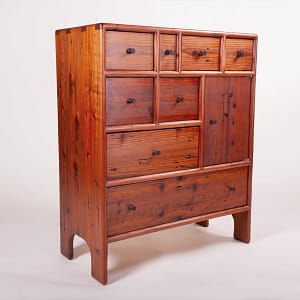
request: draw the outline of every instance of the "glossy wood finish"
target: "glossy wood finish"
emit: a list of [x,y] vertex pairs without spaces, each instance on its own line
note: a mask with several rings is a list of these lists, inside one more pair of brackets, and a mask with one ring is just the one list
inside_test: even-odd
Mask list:
[[244,242],[250,242],[255,77],[256,67],[257,35],[250,34],[215,32],[115,24],[95,24],[56,31],[60,181],[61,253],[71,260],[73,256],[73,237],[78,235],[85,239],[90,249],[92,275],[103,284],[107,284],[107,259],[108,243],[156,231],[192,223],[207,227],[210,219],[232,214],[234,222],[234,238]]
[[[110,31],[106,31],[106,69],[113,70],[153,70],[153,34],[149,33],[126,32]],[[134,49],[134,53],[128,53],[128,49]]]
[[247,77],[211,77],[206,79],[205,93],[204,100],[205,105],[204,134],[204,166],[233,162],[244,160],[249,158],[248,144],[249,142],[249,126],[250,108],[251,86],[251,78]]
[[176,70],[177,52],[177,35],[173,34],[160,34],[160,70],[165,71],[174,71]]
[[225,70],[230,71],[248,71],[252,70],[253,50],[253,40],[251,39],[245,39],[227,38],[226,41],[226,59]]
[[195,120],[199,119],[199,78],[160,78],[160,97],[159,122],[181,121],[188,120]]
[[153,123],[153,78],[106,78],[106,125],[123,125],[128,124]]
[[199,127],[190,127],[188,128],[181,128],[161,130],[120,133],[107,134],[107,145],[108,149],[107,158],[107,176],[108,180],[165,172],[195,168],[198,166],[198,139]]
[[[212,70],[220,70],[220,38],[210,37],[206,37],[192,36],[182,35],[182,70],[203,70],[207,71]],[[200,52],[204,54],[201,57]]]
[[108,236],[156,225],[176,221],[195,216],[236,207],[246,205],[247,201],[247,168],[240,168],[227,171],[217,172],[209,175],[185,176],[139,184],[133,184],[129,186],[111,188],[107,190]]
[[73,238],[75,234],[81,236],[88,244],[91,254],[92,275],[104,285],[107,281],[107,253],[106,204],[104,195],[105,187],[105,169],[101,168],[105,160],[104,125],[103,120],[100,116],[104,116],[104,110],[102,90],[102,73],[103,65],[101,60],[102,50],[99,39],[102,34],[101,29],[96,29],[94,25],[87,27],[56,31],[57,86],[58,112],[59,152],[60,192],[61,251],[63,255],[70,259],[73,257]]

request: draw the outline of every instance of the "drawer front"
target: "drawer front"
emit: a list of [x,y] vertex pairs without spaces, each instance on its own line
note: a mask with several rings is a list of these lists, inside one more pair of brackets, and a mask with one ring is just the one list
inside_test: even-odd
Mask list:
[[209,37],[187,36],[183,35],[182,38],[182,70],[200,70],[215,71],[220,69],[220,38]]
[[176,35],[164,34],[160,34],[160,70],[165,71],[175,71],[176,69],[177,48],[177,37]]
[[199,103],[198,99],[199,93],[199,78],[160,78],[160,101],[159,118],[159,122],[171,121],[190,120],[195,120],[199,118]]
[[153,78],[106,78],[106,125],[121,125],[130,124],[151,123],[153,120]]
[[153,34],[151,33],[122,32],[115,31],[106,31],[106,69],[113,70],[153,70]]
[[253,54],[253,40],[249,39],[241,39],[227,38],[226,41],[226,59],[225,70],[230,71],[248,71],[252,70]]
[[188,128],[183,128],[160,130],[133,132],[107,134],[107,179],[110,180],[144,175],[164,172],[194,168],[198,167],[198,145],[199,127],[190,127]]
[[247,186],[248,168],[238,168],[240,169],[227,170],[204,175],[183,176],[144,183],[133,184],[126,186],[115,187],[107,189],[107,209],[108,231],[109,236],[170,222],[176,221],[245,205],[247,204]]

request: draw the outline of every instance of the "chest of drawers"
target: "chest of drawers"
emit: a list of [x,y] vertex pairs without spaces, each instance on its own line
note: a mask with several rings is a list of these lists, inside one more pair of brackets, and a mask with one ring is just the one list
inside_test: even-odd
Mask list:
[[191,223],[208,226],[208,219],[233,214],[234,226],[234,238],[246,242],[250,241],[251,196],[256,55],[257,35],[228,33],[113,24],[95,24],[56,31],[57,83],[59,144],[61,253],[69,259],[73,258],[73,239],[75,234],[83,238],[88,244],[91,255],[92,275],[103,284],[107,284],[107,267],[108,243],[160,230]]

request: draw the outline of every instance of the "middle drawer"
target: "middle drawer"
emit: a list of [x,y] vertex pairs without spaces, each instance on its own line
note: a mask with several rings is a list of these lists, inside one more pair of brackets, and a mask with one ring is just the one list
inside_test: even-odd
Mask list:
[[198,167],[199,131],[199,127],[189,127],[187,128],[182,128],[158,130],[107,134],[107,179],[111,180],[137,176],[147,175],[157,173],[189,169]]

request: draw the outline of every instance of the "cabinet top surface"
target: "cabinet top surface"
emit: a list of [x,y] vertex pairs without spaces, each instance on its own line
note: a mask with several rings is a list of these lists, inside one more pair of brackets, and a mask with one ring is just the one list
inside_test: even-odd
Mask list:
[[181,33],[193,35],[219,36],[235,37],[248,38],[257,39],[257,34],[251,33],[230,32],[220,31],[199,30],[195,29],[176,28],[162,27],[151,26],[137,25],[121,24],[107,23],[96,23],[93,24],[64,28],[56,30],[56,34],[60,31],[73,29],[78,28],[83,29],[88,26],[93,26],[97,29],[112,30],[129,31],[144,32],[155,32],[157,31],[169,33],[171,32],[176,33],[182,32]]

